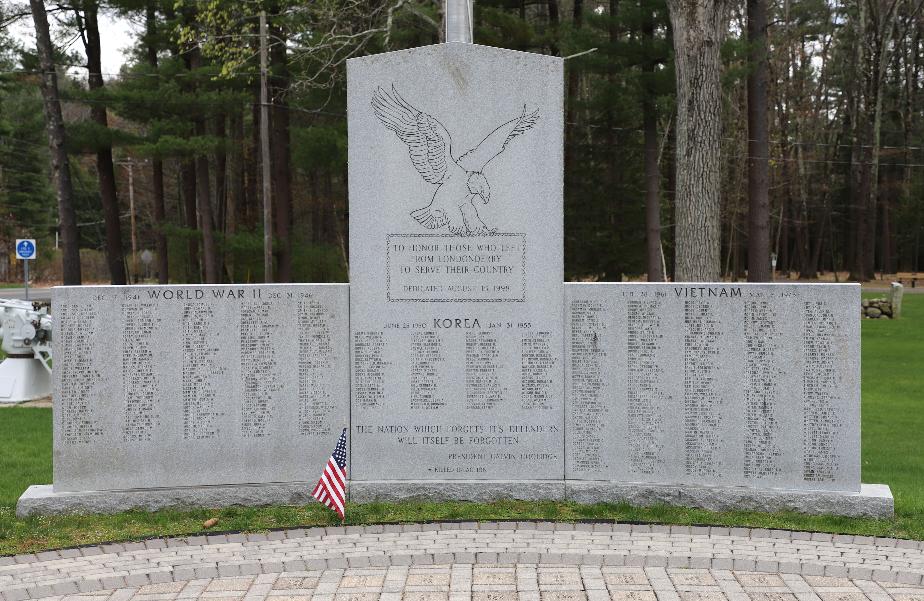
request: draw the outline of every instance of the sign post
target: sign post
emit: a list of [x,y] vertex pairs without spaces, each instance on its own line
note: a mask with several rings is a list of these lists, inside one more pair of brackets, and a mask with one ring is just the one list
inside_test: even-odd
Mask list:
[[36,254],[36,244],[34,239],[16,239],[16,258],[24,261],[24,278],[25,300],[29,300],[29,261],[34,259]]

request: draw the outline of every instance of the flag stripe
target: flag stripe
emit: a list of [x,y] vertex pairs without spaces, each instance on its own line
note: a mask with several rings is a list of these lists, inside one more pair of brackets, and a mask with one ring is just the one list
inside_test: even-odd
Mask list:
[[326,469],[337,481],[341,489],[343,488],[343,483],[344,479],[342,473],[337,466],[333,462],[329,462]]
[[328,465],[325,473],[330,481],[335,487],[339,496],[343,497],[343,487],[342,482]]
[[342,491],[336,483],[330,478],[326,472],[322,475],[322,479],[327,483],[327,489],[332,497],[342,497]]

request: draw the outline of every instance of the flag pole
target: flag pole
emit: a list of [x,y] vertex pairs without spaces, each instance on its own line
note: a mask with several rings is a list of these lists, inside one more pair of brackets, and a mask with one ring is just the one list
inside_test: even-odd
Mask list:
[[472,25],[473,9],[471,0],[444,0],[444,16],[445,42],[458,42],[471,44],[473,41],[473,30]]

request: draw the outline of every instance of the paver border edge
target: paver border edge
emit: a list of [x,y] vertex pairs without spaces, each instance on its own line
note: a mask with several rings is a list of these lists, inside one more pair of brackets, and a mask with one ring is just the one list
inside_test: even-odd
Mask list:
[[173,546],[189,546],[233,541],[208,540],[224,537],[244,537],[248,543],[268,540],[273,534],[286,539],[315,538],[330,535],[375,534],[394,532],[415,532],[446,529],[511,530],[519,529],[564,531],[581,530],[600,532],[683,534],[702,536],[735,536],[747,538],[826,540],[836,543],[873,545],[924,550],[924,540],[790,529],[773,529],[745,526],[723,526],[707,524],[672,524],[655,522],[623,521],[600,519],[582,519],[566,521],[553,521],[546,519],[535,518],[520,520],[444,520],[401,522],[380,522],[367,524],[336,526],[300,525],[254,530],[199,531],[165,536],[161,535],[140,538],[122,539],[48,549],[28,553],[0,554],[0,564],[39,561],[40,554],[80,551],[81,555],[117,552],[127,545],[140,544],[149,549]]
[[[97,591],[136,587],[167,582],[183,582],[204,578],[237,577],[264,574],[283,574],[289,572],[319,571],[334,569],[424,565],[435,565],[437,557],[430,553],[360,556],[356,557],[335,557],[302,561],[261,560],[221,565],[211,562],[165,570],[154,570],[123,576],[67,579],[58,583],[0,589],[0,600],[7,601],[33,600],[59,594],[88,593]],[[788,573],[806,575],[846,577],[859,580],[872,580],[878,582],[899,582],[914,585],[922,585],[924,574],[903,570],[873,570],[869,568],[848,568],[844,566],[831,566],[822,562],[770,562],[701,556],[672,556],[663,554],[547,553],[520,552],[500,555],[517,555],[515,562],[502,561],[498,553],[455,552],[450,564],[455,565],[562,565],[567,566],[588,565],[710,569],[765,573]],[[671,561],[672,557],[679,558],[684,561]],[[437,554],[444,560],[447,554]]]

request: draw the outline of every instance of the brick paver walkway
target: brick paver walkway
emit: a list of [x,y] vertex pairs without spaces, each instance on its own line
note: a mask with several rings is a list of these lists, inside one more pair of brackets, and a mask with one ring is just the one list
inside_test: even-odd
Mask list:
[[301,529],[260,534],[215,535],[108,545],[0,558],[0,601],[43,599],[51,601],[171,601],[177,599],[220,601],[575,601],[869,601],[924,601],[924,542],[769,530],[593,524],[514,523],[510,522]]

